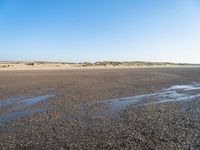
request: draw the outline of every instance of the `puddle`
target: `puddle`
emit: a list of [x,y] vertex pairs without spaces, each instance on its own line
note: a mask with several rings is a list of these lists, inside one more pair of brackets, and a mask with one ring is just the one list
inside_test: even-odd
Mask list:
[[30,106],[35,104],[41,101],[47,100],[48,99],[54,97],[54,95],[52,94],[47,94],[49,95],[44,95],[31,98],[26,99],[21,101],[23,103],[24,103],[25,106]]
[[[27,97],[23,96],[13,97],[1,100],[0,101],[0,109],[3,109],[4,107],[5,111],[4,112],[0,114],[0,123],[3,122],[9,121],[15,119],[16,119],[30,115],[36,113],[41,112],[45,110],[45,108],[40,108],[40,109],[32,107],[27,109],[26,108],[30,106],[33,106],[38,103],[42,101],[48,100],[49,99],[55,97],[55,95],[53,94],[47,94],[45,95],[35,96]],[[9,108],[10,106],[11,110]]]
[[19,118],[23,117],[36,113],[44,111],[43,109],[32,109],[30,110],[18,111],[14,111],[6,113],[7,114],[0,115],[0,123],[5,122]]
[[191,85],[176,85],[169,88],[168,90],[182,90],[186,91],[193,90],[200,90],[200,86],[198,84],[194,83]]
[[104,104],[109,106],[109,109],[105,109],[104,113],[109,114],[114,114],[118,112],[128,106],[132,104],[134,104],[141,101],[145,101],[145,103],[152,102],[156,103],[154,104],[171,102],[186,101],[193,100],[196,98],[200,97],[200,84],[198,83],[191,83],[193,84],[185,85],[178,85],[172,86],[159,92],[155,93],[146,94],[133,96],[131,97],[120,98],[108,100],[104,100],[96,102],[94,103],[97,104]]
[[[152,103],[158,104],[160,103],[164,103],[193,100],[200,97],[200,83],[191,83],[193,84],[183,85],[175,85],[170,87],[166,89],[164,89],[158,92],[140,95],[133,96],[131,97],[119,98],[107,100],[103,100],[91,103],[76,105],[80,108],[82,108],[81,112],[83,115],[85,110],[90,110],[95,109],[92,113],[93,116],[104,115],[108,115],[113,116],[123,109],[130,105],[140,102],[147,104]],[[38,96],[34,96],[28,97],[23,96],[13,97],[2,100],[0,100],[0,109],[5,109],[5,111],[4,112],[0,114],[0,123],[3,122],[16,119],[23,117],[46,110],[49,106],[40,108],[35,108],[34,105],[42,101],[48,100],[49,99],[55,97],[55,93],[54,95],[50,90],[48,94],[42,94]],[[101,106],[103,106],[98,109],[97,109],[96,105]],[[195,111],[199,111],[199,108],[198,110]]]
[[48,99],[52,97],[54,97],[54,95],[52,94],[47,94],[49,95],[45,95],[33,97],[25,98],[24,96],[14,97],[9,98],[1,100],[0,101],[0,107],[4,107],[9,105],[13,105],[20,106],[18,105],[30,106],[35,104],[41,101]]
[[185,113],[191,112],[189,113],[200,113],[200,108],[186,108],[184,107],[180,110]]

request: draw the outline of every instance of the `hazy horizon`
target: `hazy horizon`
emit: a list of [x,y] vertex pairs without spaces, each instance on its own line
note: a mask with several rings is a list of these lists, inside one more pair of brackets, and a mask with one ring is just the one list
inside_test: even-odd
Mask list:
[[57,61],[80,62],[88,61],[93,62],[106,60],[111,61],[140,61],[163,62],[186,63],[191,63],[200,64],[200,27],[200,1],[196,0],[167,0],[169,1],[157,0],[152,1],[144,0],[109,0],[71,0],[67,1],[63,0],[56,1],[50,0],[36,0],[32,1],[20,0],[2,0],[0,3],[0,61]]

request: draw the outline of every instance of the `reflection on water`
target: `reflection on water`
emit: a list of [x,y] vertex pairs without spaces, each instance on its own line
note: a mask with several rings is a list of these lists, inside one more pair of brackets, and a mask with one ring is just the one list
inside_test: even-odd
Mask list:
[[[172,86],[166,89],[164,89],[159,92],[152,93],[148,94],[138,95],[130,97],[112,99],[99,101],[92,103],[80,105],[79,106],[85,109],[90,109],[90,106],[99,105],[108,106],[108,109],[106,106],[107,109],[100,109],[102,115],[107,114],[111,114],[111,115],[115,114],[129,105],[139,102],[145,102],[145,104],[153,103],[157,104],[160,103],[164,103],[182,101],[186,101],[193,100],[200,97],[200,84],[198,83],[191,83],[193,84],[183,85],[178,85]],[[0,113],[0,123],[19,118],[23,117],[36,113],[41,112],[48,108],[43,105],[39,108],[36,108],[33,106],[39,102],[55,97],[55,95],[50,92],[50,94],[41,95],[37,96],[27,97],[22,96],[9,98],[2,100],[0,100],[0,109],[4,109],[3,113]],[[94,107],[97,113],[99,114],[99,112],[96,107]],[[194,111],[199,111],[199,108]],[[93,112],[93,115],[95,115],[95,112]],[[87,105],[86,107],[84,106]],[[6,109],[9,108],[11,109]]]
[[113,99],[109,100],[104,100],[96,102],[96,104],[102,104],[102,103],[110,106],[109,112],[110,113],[115,113],[127,106],[143,100],[145,100],[145,102],[151,102],[153,101],[155,103],[163,103],[181,101],[185,101],[192,100],[196,98],[200,97],[200,84],[198,83],[192,83],[194,84],[186,85],[176,85],[163,90],[159,92],[148,94],[138,95],[130,97]]
[[11,120],[12,120],[23,117],[36,113],[44,111],[43,109],[28,109],[30,110],[25,110],[19,111],[21,110],[9,112],[2,115],[0,115],[0,122],[5,122]]
[[198,83],[193,83],[190,85],[176,85],[169,88],[168,90],[181,90],[185,91],[194,90],[200,90],[200,84]]
[[11,105],[16,105],[16,107],[18,107],[22,105],[25,106],[30,106],[35,104],[41,101],[48,99],[52,97],[54,97],[54,95],[52,94],[47,94],[49,95],[45,95],[33,97],[26,98],[22,96],[17,97],[13,97],[5,99],[0,101],[0,107]]
[[0,122],[3,122],[15,119],[22,117],[39,112],[45,111],[44,110],[44,108],[40,108],[40,109],[32,107],[27,109],[28,106],[32,106],[37,103],[42,101],[47,100],[54,97],[56,95],[52,94],[46,94],[48,95],[43,95],[32,97],[27,97],[21,96],[17,97],[13,97],[2,100],[0,100],[0,108],[2,109],[10,106],[11,108],[11,110],[7,109],[2,113],[4,114],[0,114]]

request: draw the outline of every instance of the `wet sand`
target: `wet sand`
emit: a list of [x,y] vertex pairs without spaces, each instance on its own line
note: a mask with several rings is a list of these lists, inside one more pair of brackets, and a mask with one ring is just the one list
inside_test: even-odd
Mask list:
[[82,69],[72,70],[48,70],[26,71],[0,71],[0,149],[200,149],[200,68],[135,68],[133,69],[96,69],[86,70]]

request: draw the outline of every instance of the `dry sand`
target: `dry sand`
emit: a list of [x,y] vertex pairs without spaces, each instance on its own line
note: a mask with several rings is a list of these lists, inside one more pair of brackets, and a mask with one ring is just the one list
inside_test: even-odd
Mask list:
[[103,69],[120,68],[144,68],[149,67],[153,68],[160,67],[183,67],[185,66],[171,65],[165,65],[145,66],[133,66],[117,65],[119,66],[108,65],[102,66],[104,65],[92,65],[92,66],[84,64],[84,63],[71,63],[51,62],[0,62],[0,70],[10,71],[15,70],[53,70],[58,69],[56,70],[74,69]]

